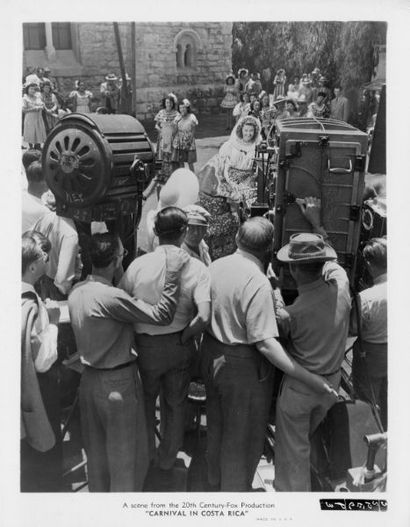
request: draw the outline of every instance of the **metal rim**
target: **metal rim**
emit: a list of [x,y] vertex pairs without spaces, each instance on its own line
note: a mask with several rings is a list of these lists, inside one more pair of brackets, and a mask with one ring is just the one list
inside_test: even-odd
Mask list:
[[74,205],[78,207],[85,207],[93,204],[103,197],[110,185],[111,179],[111,160],[110,149],[105,140],[97,131],[77,124],[65,122],[55,128],[48,137],[44,146],[43,159],[43,167],[48,185],[56,197],[68,205]]

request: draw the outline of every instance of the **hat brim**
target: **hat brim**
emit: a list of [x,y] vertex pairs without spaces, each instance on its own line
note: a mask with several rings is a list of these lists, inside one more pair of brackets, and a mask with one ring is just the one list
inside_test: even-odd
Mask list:
[[333,248],[325,243],[325,254],[318,256],[309,256],[297,258],[293,258],[289,256],[289,250],[290,244],[287,244],[279,250],[276,256],[279,261],[286,263],[300,263],[315,262],[335,260],[337,259],[337,254]]

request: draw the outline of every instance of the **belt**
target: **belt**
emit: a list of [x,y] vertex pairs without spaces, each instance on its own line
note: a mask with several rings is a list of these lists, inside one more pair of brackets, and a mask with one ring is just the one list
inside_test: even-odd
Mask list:
[[114,371],[122,369],[130,366],[136,364],[136,360],[133,360],[116,366],[111,368],[98,368],[93,366],[85,365],[87,369],[88,368],[89,368],[93,370],[102,371]]
[[336,374],[340,372],[341,368],[338,369],[332,372],[328,373],[319,373],[318,375],[325,377],[331,376]]

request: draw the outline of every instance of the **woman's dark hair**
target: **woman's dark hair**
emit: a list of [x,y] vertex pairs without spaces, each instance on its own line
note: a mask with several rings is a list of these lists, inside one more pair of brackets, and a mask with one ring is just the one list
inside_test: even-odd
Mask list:
[[172,241],[180,237],[183,231],[187,228],[188,220],[186,213],[181,209],[177,207],[166,207],[158,212],[155,221],[155,232],[160,239],[163,240]]
[[[225,82],[227,85],[232,84],[232,85],[235,84],[235,78],[232,76],[228,76],[225,81]],[[229,81],[231,80],[232,82],[230,83]]]
[[52,86],[50,81],[44,81],[41,86],[41,91],[44,92],[44,88],[47,86],[49,87],[52,92]]
[[255,118],[251,116],[248,116],[241,120],[238,124],[236,128],[236,134],[238,138],[243,139],[243,128],[245,125],[249,125],[253,127],[254,129],[254,139],[253,137],[254,141],[258,135],[259,129],[257,122]]
[[262,106],[261,101],[259,99],[255,99],[250,105],[251,112],[252,111],[254,111],[254,108],[255,104],[259,104],[260,109]]
[[26,231],[22,236],[22,274],[24,274],[31,263],[32,263],[42,257],[44,253],[48,254],[51,249],[51,244],[47,237],[37,231]]
[[92,264],[95,268],[100,269],[108,267],[114,260],[119,250],[119,239],[117,235],[110,233],[98,233],[91,236],[89,247],[89,252]]
[[182,101],[179,105],[179,109],[182,105],[183,106],[187,109],[187,113],[191,113],[191,105],[185,105]]
[[317,97],[319,96],[323,96],[325,98],[327,97],[327,93],[323,91],[319,91],[317,95]]
[[24,93],[27,94],[28,94],[28,91],[30,87],[33,87],[38,88],[38,84],[33,82],[31,83],[24,88]]
[[298,107],[295,101],[291,99],[290,98],[287,102],[287,103],[292,105],[295,112],[296,111],[298,110]]
[[161,101],[161,106],[164,110],[165,108],[165,102],[166,100],[170,100],[171,102],[172,109],[175,109],[176,105],[175,100],[171,97],[165,96]]

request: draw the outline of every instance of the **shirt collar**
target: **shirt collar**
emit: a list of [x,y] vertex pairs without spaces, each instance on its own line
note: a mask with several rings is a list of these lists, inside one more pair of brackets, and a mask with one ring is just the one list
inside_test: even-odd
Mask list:
[[384,273],[375,278],[373,282],[375,286],[376,285],[387,281],[387,273]]
[[260,271],[263,273],[264,271],[262,262],[255,256],[243,250],[238,248],[236,252],[236,254],[237,254],[250,261],[256,264]]
[[34,286],[26,282],[22,281],[22,293],[32,292],[33,293],[37,296],[38,296],[34,288]]
[[109,281],[103,277],[99,275],[88,275],[88,276],[85,281],[98,282],[111,286],[113,286],[113,284]]

